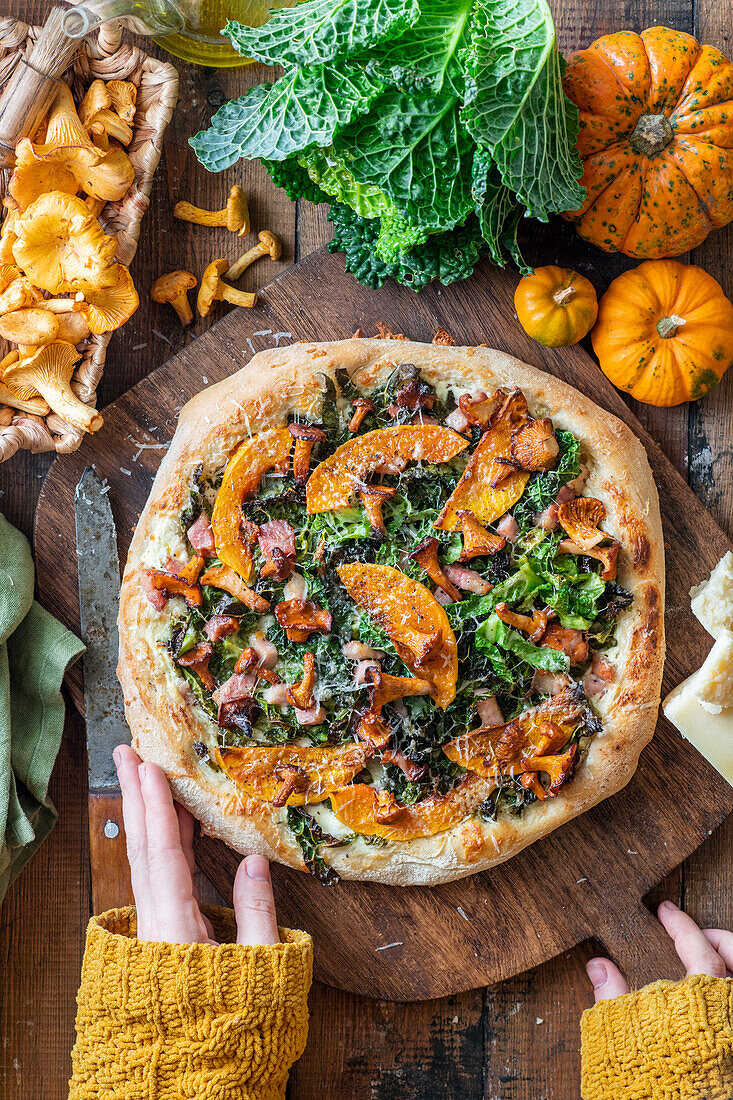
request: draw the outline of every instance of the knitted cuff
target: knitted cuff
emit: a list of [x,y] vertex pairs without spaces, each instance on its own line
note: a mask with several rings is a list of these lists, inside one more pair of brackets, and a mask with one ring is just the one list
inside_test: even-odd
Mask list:
[[79,994],[70,1100],[143,1100],[175,1100],[187,1095],[202,1100],[281,1100],[290,1066],[304,1051],[308,1027],[307,997],[312,975],[312,941],[306,933],[280,928],[281,943],[270,946],[244,946],[235,944],[236,930],[233,911],[204,906],[220,945],[186,945],[137,941],[136,911],[133,907],[113,910],[90,920]]
[[733,980],[696,975],[681,982],[657,981],[636,992],[601,1002],[584,1012],[581,1021],[582,1047],[582,1100],[666,1100],[671,1097],[683,1097],[687,1100],[729,1100],[733,1095]]

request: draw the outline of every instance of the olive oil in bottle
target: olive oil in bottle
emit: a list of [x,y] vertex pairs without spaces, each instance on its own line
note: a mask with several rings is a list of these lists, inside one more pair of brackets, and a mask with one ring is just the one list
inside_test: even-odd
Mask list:
[[182,12],[185,22],[184,28],[179,32],[156,37],[156,41],[170,53],[193,64],[216,67],[233,67],[247,64],[251,61],[238,53],[229,39],[220,33],[227,21],[235,21],[251,27],[262,26],[273,8],[290,6],[291,0],[176,0],[176,5]]

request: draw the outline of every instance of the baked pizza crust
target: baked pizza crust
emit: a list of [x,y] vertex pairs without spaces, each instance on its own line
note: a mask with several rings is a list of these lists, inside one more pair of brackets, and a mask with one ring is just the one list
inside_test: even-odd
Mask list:
[[579,439],[590,472],[585,491],[603,501],[607,511],[605,526],[621,543],[618,581],[634,595],[634,602],[618,618],[615,680],[596,705],[604,727],[592,740],[574,778],[554,799],[529,805],[518,818],[503,813],[495,824],[470,817],[442,833],[410,841],[368,846],[363,840],[327,851],[327,862],[343,877],[400,885],[432,885],[456,879],[499,864],[624,787],[634,774],[641,751],[653,736],[659,703],[664,652],[664,548],[657,493],[643,446],[622,422],[555,377],[496,350],[426,345],[405,341],[357,338],[333,343],[295,345],[259,352],[242,371],[201,392],[183,408],[173,441],[161,465],[133,538],[123,579],[119,619],[120,653],[118,669],[134,746],[141,756],[164,767],[177,799],[201,821],[203,829],[243,853],[257,852],[297,868],[304,868],[301,850],[286,824],[286,811],[245,796],[226,776],[200,763],[192,743],[214,744],[215,724],[192,699],[162,642],[168,630],[168,615],[156,612],[142,590],[145,568],[160,568],[169,556],[186,552],[179,517],[188,500],[194,470],[203,461],[205,477],[220,472],[240,439],[265,428],[285,426],[295,411],[319,419],[324,376],[344,366],[360,388],[373,388],[401,363],[414,363],[440,396],[451,389],[460,394],[520,386],[534,417],[550,416],[556,427],[568,429]]

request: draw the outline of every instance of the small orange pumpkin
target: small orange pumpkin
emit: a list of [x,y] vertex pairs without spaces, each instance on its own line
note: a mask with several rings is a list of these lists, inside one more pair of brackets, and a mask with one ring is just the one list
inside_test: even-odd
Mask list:
[[637,34],[627,30],[605,36],[569,58],[564,80],[565,92],[581,111],[578,149],[585,168],[581,184],[587,189],[583,207],[567,214],[581,236],[604,250],[644,258],[675,257],[700,244],[714,227],[722,227],[733,220],[733,64],[716,48],[698,43],[692,36],[663,27],[654,27]]
[[601,300],[598,321],[592,333],[593,346],[604,374],[619,388],[641,401],[660,407],[670,406],[701,397],[717,384],[733,361],[733,305],[714,278],[699,267],[672,260],[646,261],[615,279]]
[[552,347],[563,347],[575,344],[588,334],[595,322],[598,311],[597,295],[593,286],[585,277],[569,269],[551,265],[535,269],[532,274],[523,278],[517,287],[514,298],[515,307],[519,321],[525,331],[538,343]]

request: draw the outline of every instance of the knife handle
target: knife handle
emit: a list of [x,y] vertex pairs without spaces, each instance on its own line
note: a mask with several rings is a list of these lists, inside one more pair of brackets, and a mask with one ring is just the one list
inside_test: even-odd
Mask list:
[[89,825],[93,912],[98,915],[110,909],[134,904],[126,846],[122,810],[122,799],[120,794],[89,794]]

